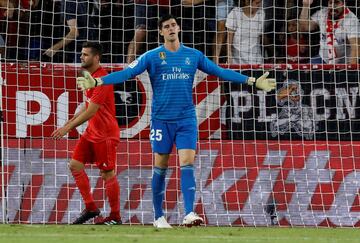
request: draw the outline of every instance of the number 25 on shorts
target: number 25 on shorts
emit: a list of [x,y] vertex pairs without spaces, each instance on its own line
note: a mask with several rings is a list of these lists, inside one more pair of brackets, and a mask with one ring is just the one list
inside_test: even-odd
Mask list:
[[150,132],[150,140],[153,141],[153,140],[160,141],[162,140],[162,130],[160,129],[152,129]]

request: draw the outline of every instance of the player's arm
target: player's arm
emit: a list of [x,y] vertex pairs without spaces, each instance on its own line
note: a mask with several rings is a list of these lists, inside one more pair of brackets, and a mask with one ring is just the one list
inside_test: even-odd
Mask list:
[[80,109],[80,111],[75,114],[72,118],[67,121],[64,125],[65,126],[74,120],[82,113],[86,111],[86,106],[84,103]]
[[182,5],[185,7],[190,7],[198,5],[204,2],[206,0],[182,0]]
[[214,75],[224,80],[231,81],[231,82],[252,85],[255,83],[256,87],[265,91],[268,92],[276,88],[276,80],[274,79],[268,79],[269,72],[264,73],[261,77],[257,78],[253,77],[249,77],[240,73],[234,71],[230,69],[226,69],[222,68],[214,63],[205,56],[201,55],[201,59],[199,62],[199,69],[209,74]]
[[232,50],[233,42],[234,37],[235,33],[233,30],[228,29],[227,36],[228,43],[227,46],[228,60],[228,64],[232,64],[233,56]]
[[349,42],[351,51],[350,53],[349,64],[358,64],[359,56],[360,58],[359,38],[355,38],[357,37],[353,38],[349,38]]
[[84,72],[83,73],[83,77],[78,77],[77,80],[77,84],[80,89],[83,90],[103,85],[114,84],[122,83],[129,79],[134,77],[142,73],[146,70],[148,65],[146,53],[145,54],[141,56],[130,64],[126,69],[112,73],[100,78],[93,78],[90,73],[86,71]]
[[90,102],[87,108],[83,109],[82,110],[82,111],[78,113],[71,119],[62,127],[54,131],[51,136],[55,139],[60,139],[73,129],[87,121],[93,117],[96,113],[100,107],[100,105],[92,102]]
[[310,31],[314,30],[317,26],[317,23],[314,21],[310,19],[310,7],[313,2],[313,0],[303,0],[303,5],[299,20],[301,30],[304,31]]
[[59,50],[64,48],[66,46],[72,42],[79,36],[79,32],[77,26],[77,20],[75,19],[71,19],[66,21],[69,28],[69,32],[67,33],[65,37],[64,37],[58,42],[44,52],[44,55],[46,55],[50,57],[53,57]]

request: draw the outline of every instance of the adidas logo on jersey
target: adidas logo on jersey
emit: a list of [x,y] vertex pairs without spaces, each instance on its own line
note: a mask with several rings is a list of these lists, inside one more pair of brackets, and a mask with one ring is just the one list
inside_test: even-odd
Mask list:
[[161,63],[161,65],[163,65],[167,64],[167,63],[164,59]]

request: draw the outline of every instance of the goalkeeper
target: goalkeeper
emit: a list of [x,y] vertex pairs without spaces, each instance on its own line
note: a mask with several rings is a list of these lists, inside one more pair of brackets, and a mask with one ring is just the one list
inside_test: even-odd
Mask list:
[[155,163],[152,181],[153,204],[155,216],[154,226],[158,228],[171,228],[164,216],[162,207],[165,189],[165,178],[168,165],[169,155],[175,142],[179,156],[181,175],[181,190],[183,194],[185,213],[183,224],[189,226],[202,224],[204,220],[194,212],[195,189],[196,185],[194,174],[194,162],[198,131],[195,108],[192,95],[192,89],[195,73],[197,69],[205,72],[236,83],[246,83],[251,86],[255,83],[256,87],[268,92],[276,88],[276,83],[274,79],[267,79],[268,72],[257,79],[243,75],[232,70],[221,68],[207,58],[198,50],[184,46],[180,43],[178,35],[180,30],[176,17],[171,15],[166,15],[159,19],[159,33],[164,39],[164,45],[145,53],[123,70],[113,73],[101,78],[93,78],[88,72],[82,77],[77,78],[78,87],[85,90],[95,86],[121,83],[140,74],[147,69],[151,82],[153,93],[150,135],[150,140],[155,157]]
[[[62,127],[54,131],[51,136],[55,139],[60,139],[73,129],[87,121],[88,121],[88,126],[75,147],[72,158],[69,163],[69,168],[73,176],[82,197],[85,203],[85,208],[79,217],[72,224],[82,224],[90,219],[98,216],[100,212],[94,201],[91,191],[88,177],[84,169],[84,164],[94,162],[100,170],[100,174],[105,182],[105,191],[108,198],[111,210],[110,215],[96,223],[110,225],[121,224],[120,211],[120,190],[115,171],[116,161],[116,147],[119,141],[119,129],[115,115],[115,106],[113,86],[104,86],[86,90],[85,94],[86,98],[86,106],[71,119]],[[101,67],[100,62],[102,54],[102,47],[99,43],[86,42],[82,45],[81,58],[81,66],[95,77],[100,77],[106,75],[107,71]]]

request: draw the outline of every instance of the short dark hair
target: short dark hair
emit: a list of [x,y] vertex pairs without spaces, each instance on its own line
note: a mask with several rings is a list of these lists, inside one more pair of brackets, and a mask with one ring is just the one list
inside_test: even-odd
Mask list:
[[91,48],[91,50],[92,54],[97,55],[99,55],[100,59],[101,59],[103,52],[103,47],[100,43],[94,42],[85,42],[82,44],[82,48]]
[[178,22],[177,17],[173,15],[169,14],[168,14],[161,16],[158,21],[158,28],[161,29],[162,27],[163,22],[164,22],[170,19],[174,19],[176,22],[177,24]]

